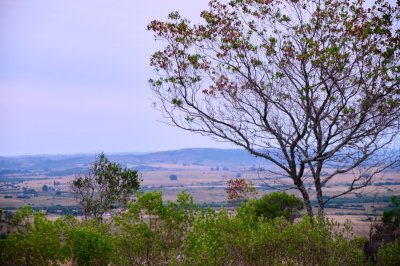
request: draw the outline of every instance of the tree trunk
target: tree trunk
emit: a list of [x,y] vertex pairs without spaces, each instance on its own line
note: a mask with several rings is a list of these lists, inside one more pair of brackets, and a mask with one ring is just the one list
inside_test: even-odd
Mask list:
[[323,217],[324,215],[324,205],[322,189],[320,178],[320,176],[316,176],[318,177],[314,178],[314,183],[316,191],[318,207],[318,215],[319,217]]
[[304,186],[303,182],[301,180],[296,184],[302,195],[305,207],[307,211],[308,216],[312,219],[314,215],[313,212],[311,203],[308,192]]
[[318,215],[319,217],[323,217],[324,215],[324,203],[322,197],[322,191],[321,189],[317,189],[317,194],[318,210]]

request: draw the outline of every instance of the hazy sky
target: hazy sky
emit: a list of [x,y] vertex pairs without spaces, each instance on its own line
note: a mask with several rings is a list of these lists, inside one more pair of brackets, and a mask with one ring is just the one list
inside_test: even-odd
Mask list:
[[206,8],[209,0],[0,0],[0,155],[49,154],[92,152],[156,151],[192,147],[233,147],[227,144],[215,142],[211,139],[190,133],[162,123],[163,118],[160,113],[152,109],[151,104],[154,97],[147,83],[148,78],[152,76],[152,70],[149,65],[149,58],[162,44],[155,43],[152,33],[145,30],[147,25],[153,19],[165,19],[171,11],[178,10],[193,21],[199,21],[199,13]]
[[208,0],[189,1],[185,0],[135,0],[102,1],[98,0],[0,0],[0,155],[43,154],[58,154],[62,153],[152,151],[175,149],[187,147],[232,147],[225,144],[217,143],[208,138],[186,132],[163,123],[161,114],[151,108],[151,104],[154,97],[147,83],[148,78],[152,76],[152,70],[149,65],[150,55],[161,45],[154,42],[153,33],[146,31],[147,24],[154,19],[165,19],[168,13],[178,9],[183,15],[197,21],[201,10],[206,9]]

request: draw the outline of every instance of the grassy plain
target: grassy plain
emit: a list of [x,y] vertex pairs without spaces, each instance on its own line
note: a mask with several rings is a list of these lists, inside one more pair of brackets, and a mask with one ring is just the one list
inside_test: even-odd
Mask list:
[[[195,201],[200,204],[204,203],[218,206],[227,202],[225,188],[226,181],[231,178],[240,177],[253,182],[258,192],[257,197],[275,190],[270,187],[281,187],[283,183],[287,184],[288,180],[268,175],[264,172],[257,171],[254,166],[241,166],[233,168],[199,165],[170,164],[156,163],[149,166],[163,170],[145,171],[141,172],[143,181],[141,185],[143,191],[156,190],[162,190],[164,200],[175,200],[180,191],[185,191],[192,195]],[[369,223],[368,218],[381,214],[382,210],[387,207],[389,196],[400,194],[400,172],[386,172],[376,180],[378,186],[373,185],[361,190],[362,196],[348,195],[339,202],[334,203],[326,212],[328,216],[340,222],[347,220],[352,222],[355,234],[368,235]],[[17,208],[28,204],[34,207],[65,206],[72,206],[77,204],[70,192],[70,183],[73,179],[74,175],[59,177],[45,177],[41,175],[26,177],[26,181],[15,183],[12,187],[0,182],[0,208]],[[339,176],[330,182],[323,192],[330,196],[346,189],[346,184],[351,176],[351,174]],[[37,197],[23,198],[18,198],[24,187],[33,189],[38,192]],[[46,192],[41,190],[45,184],[52,189]],[[173,174],[178,176],[177,180],[173,181],[168,177]],[[298,194],[293,189],[291,193]]]

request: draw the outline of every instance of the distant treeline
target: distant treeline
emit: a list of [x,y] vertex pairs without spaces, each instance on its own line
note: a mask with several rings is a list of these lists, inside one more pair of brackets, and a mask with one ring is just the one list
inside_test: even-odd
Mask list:
[[[44,211],[48,214],[52,214],[69,215],[79,216],[83,215],[83,211],[81,207],[79,206],[68,206],[56,205],[54,206],[49,206],[37,207],[31,206],[32,210],[36,212],[40,211]],[[18,209],[19,208],[7,207],[3,207],[5,208],[1,208],[5,211],[14,211]]]

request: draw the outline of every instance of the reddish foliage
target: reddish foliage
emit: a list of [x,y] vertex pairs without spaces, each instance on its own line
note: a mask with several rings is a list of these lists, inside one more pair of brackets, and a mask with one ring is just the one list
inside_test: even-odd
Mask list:
[[251,182],[246,182],[243,178],[239,178],[237,179],[229,179],[227,182],[227,187],[226,191],[228,195],[228,199],[231,200],[240,200],[247,199],[252,195],[256,194],[255,188],[254,187]]

